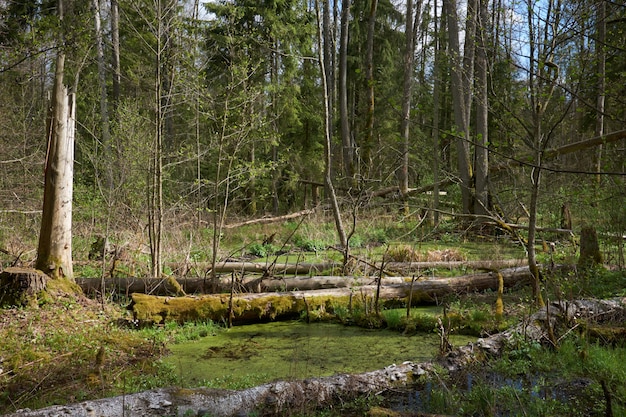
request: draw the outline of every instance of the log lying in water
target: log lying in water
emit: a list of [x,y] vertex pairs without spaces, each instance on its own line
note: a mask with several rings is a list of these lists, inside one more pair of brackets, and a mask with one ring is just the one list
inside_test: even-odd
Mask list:
[[[308,263],[298,264],[278,264],[273,267],[270,278],[260,280],[258,276],[245,274],[266,274],[270,271],[267,264],[244,262],[219,263],[219,273],[241,273],[245,276],[238,278],[238,285],[247,292],[290,290],[303,290],[345,287],[349,285],[366,285],[372,282],[373,277],[348,278],[344,277],[309,276],[310,274],[340,267],[338,263],[328,262],[313,264]],[[526,265],[526,260],[501,260],[499,261],[447,261],[425,262],[390,262],[385,264],[385,270],[403,274],[407,277],[384,278],[384,285],[392,283],[400,283],[411,279],[411,275],[417,276],[427,269],[440,268],[452,269],[463,268],[478,270],[489,270]],[[178,290],[170,280],[164,279],[125,277],[109,278],[104,279],[105,291],[121,294],[143,293],[157,295],[176,295]],[[211,285],[209,278],[190,277],[185,276],[175,279],[186,294],[203,294]],[[102,293],[102,280],[98,278],[77,278],[76,281],[86,294]],[[217,292],[229,292],[231,276],[219,277]],[[293,274],[306,274],[306,276],[288,277]],[[369,272],[377,272],[373,267]]]
[[[357,303],[369,303],[377,291],[377,285],[352,285],[345,288],[320,289],[308,291],[290,291],[266,293],[253,293],[235,294],[231,301],[229,294],[218,294],[199,296],[175,297],[154,296],[136,293],[132,295],[132,301],[129,308],[133,313],[134,319],[143,322],[163,323],[167,321],[212,320],[218,322],[229,320],[229,306],[232,302],[232,321],[260,321],[292,316],[315,311],[332,309],[336,306],[346,307],[353,306]],[[498,288],[497,273],[481,273],[461,277],[430,279],[380,286],[379,300],[404,300],[412,290],[412,302],[431,301],[446,294],[472,292]],[[530,278],[529,267],[518,267],[500,271],[506,287],[528,282]],[[352,283],[353,278],[341,278]]]

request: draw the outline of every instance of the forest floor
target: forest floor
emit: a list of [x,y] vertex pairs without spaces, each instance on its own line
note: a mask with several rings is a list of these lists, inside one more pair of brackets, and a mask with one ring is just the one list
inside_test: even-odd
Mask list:
[[[102,302],[82,295],[64,295],[36,307],[7,308],[0,311],[0,414],[27,408],[34,409],[54,404],[63,404],[142,391],[159,387],[178,386],[181,382],[177,371],[162,361],[172,343],[200,338],[219,330],[219,325],[212,323],[167,323],[163,326],[142,327],[133,322],[127,309],[128,299],[121,297]],[[366,409],[370,415],[410,415],[418,407],[424,412],[448,415],[609,415],[606,408],[611,404],[613,416],[626,411],[626,346],[623,324],[604,340],[588,337],[582,326],[575,326],[559,342],[558,348],[547,348],[531,341],[519,340],[501,357],[463,373],[452,375],[443,371],[432,381],[421,380],[407,391],[401,390],[341,403],[332,409],[300,411],[296,415],[364,415]],[[446,330],[482,337],[503,330],[530,316],[533,311],[529,287],[521,286],[507,290],[504,295],[504,316],[496,321],[493,311],[497,296],[494,292],[454,295],[437,302],[445,304],[447,317],[455,320]],[[625,296],[626,276],[623,271],[600,268],[583,276],[568,274],[552,277],[544,285],[549,299],[607,298]],[[401,331],[434,330],[438,323],[421,319],[411,323],[389,315],[386,319],[364,322]],[[482,254],[498,252],[498,259],[508,258],[502,254],[512,249],[496,244],[491,252],[478,251],[471,256],[476,259]],[[452,247],[467,253],[472,250],[457,241],[444,246],[440,240],[433,248]],[[360,324],[346,316],[334,318],[345,323]]]
[[[0,337],[3,346],[0,359],[0,411],[11,412],[26,408],[34,409],[54,404],[62,404],[131,393],[160,387],[180,385],[179,373],[162,361],[172,343],[200,338],[220,330],[213,324],[191,323],[183,325],[172,324],[155,328],[134,329],[122,305],[111,303],[104,304],[81,296],[68,296],[37,308],[4,309],[0,318]],[[626,410],[626,350],[623,335],[614,338],[607,344],[597,339],[586,338],[583,332],[575,331],[562,340],[558,349],[547,348],[535,342],[520,339],[500,358],[456,374],[446,373],[443,369],[434,381],[423,380],[406,390],[397,390],[344,402],[330,411],[311,410],[304,415],[363,415],[363,409],[369,409],[373,415],[407,415],[418,406],[422,409],[447,415],[533,415],[606,416],[606,398],[613,398],[614,416]],[[459,316],[456,327],[449,330],[484,336],[493,333],[505,323],[511,324],[528,315],[528,288],[518,288],[505,293],[505,316],[499,324],[494,321],[491,311],[496,297],[493,293],[458,296],[450,303],[448,313],[450,317]],[[406,330],[410,323],[390,322],[381,325]],[[623,286],[625,278],[612,274],[613,280],[620,278]],[[524,412],[510,414],[512,407]]]

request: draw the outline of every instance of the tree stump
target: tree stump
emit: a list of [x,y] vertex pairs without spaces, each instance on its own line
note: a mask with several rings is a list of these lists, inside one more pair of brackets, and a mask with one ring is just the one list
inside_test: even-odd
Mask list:
[[581,228],[580,245],[580,254],[578,262],[578,267],[585,268],[589,268],[597,265],[601,265],[603,261],[599,246],[596,230],[590,226],[585,226]]
[[28,268],[12,267],[6,269],[0,273],[0,306],[4,307],[11,306],[25,306],[37,300],[37,294],[45,290],[49,277],[39,270]]

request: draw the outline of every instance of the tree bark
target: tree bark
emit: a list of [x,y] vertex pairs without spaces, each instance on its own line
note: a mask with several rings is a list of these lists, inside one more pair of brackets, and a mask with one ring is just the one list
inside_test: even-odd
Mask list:
[[[606,0],[599,0],[597,3],[597,19],[596,17],[597,38],[595,42],[597,65],[597,75],[598,79],[597,84],[596,115],[596,127],[595,132],[596,136],[601,137],[604,135],[604,120],[606,89],[606,54],[605,50],[606,44]],[[596,149],[594,165],[595,170],[600,174],[602,165],[602,154],[603,146],[601,143]],[[601,185],[601,176],[597,175],[596,179],[598,187]]]
[[308,209],[280,216],[276,216],[264,217],[231,224],[223,225],[222,229],[231,229],[240,227],[244,226],[262,224],[269,224],[278,222],[282,222],[287,220],[291,220],[299,217],[306,216],[315,212],[315,209]]
[[[402,146],[401,165],[398,176],[400,193],[403,199],[407,199],[409,187],[409,156],[410,144],[411,100],[413,81],[414,59],[417,28],[420,22],[422,1],[418,0],[414,8],[413,0],[408,0],[406,5],[405,26],[405,46],[404,57],[403,80],[402,110],[400,132],[402,140]],[[408,215],[408,206],[406,204],[403,211]],[[415,18],[412,16],[415,7]]]
[[[323,100],[324,112],[324,146],[325,156],[324,163],[325,167],[324,182],[332,208],[336,229],[339,239],[341,245],[344,249],[344,265],[346,264],[349,256],[349,249],[348,242],[332,178],[332,135],[331,131],[332,127],[332,116],[331,112],[332,106],[332,99],[328,88],[327,67],[326,54],[323,52],[330,47],[328,38],[322,38],[322,24],[319,13],[319,5],[316,0],[316,9],[318,24],[317,28],[318,50],[318,62],[320,69],[324,94]],[[327,15],[325,10],[324,15]]]
[[434,55],[433,72],[434,76],[433,85],[433,130],[432,134],[433,140],[433,201],[432,205],[433,209],[433,226],[437,227],[439,223],[439,182],[440,170],[439,166],[440,160],[440,102],[442,83],[441,54],[442,39],[444,19],[437,16],[438,10],[437,1],[433,9],[434,17],[433,21],[435,26],[434,35]]
[[108,193],[107,197],[109,200],[114,186],[113,179],[113,168],[112,150],[109,117],[106,76],[106,67],[104,51],[103,35],[101,25],[101,17],[99,0],[92,0],[92,5],[94,16],[94,20],[96,40],[96,46],[98,69],[98,79],[100,90],[100,111],[102,135],[103,161],[105,172],[105,188]]
[[112,87],[114,108],[117,108],[120,98],[121,71],[120,58],[119,22],[119,11],[118,0],[110,0],[111,26],[112,52],[112,60],[113,78]]
[[374,139],[374,121],[375,99],[374,57],[374,39],[378,0],[370,0],[370,9],[368,18],[366,46],[366,74],[365,74],[367,97],[367,107],[365,133],[365,137],[363,145],[361,146],[363,162],[365,165],[362,172],[368,172],[371,168],[373,143]]

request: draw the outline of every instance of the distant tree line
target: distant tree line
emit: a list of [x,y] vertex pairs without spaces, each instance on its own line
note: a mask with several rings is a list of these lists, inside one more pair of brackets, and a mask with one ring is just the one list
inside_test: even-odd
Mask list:
[[[64,0],[64,19],[58,18],[56,0],[15,0],[0,3],[0,171],[0,218],[28,226],[42,202],[42,167],[46,157],[46,121],[58,50],[65,54],[65,82],[76,99],[75,217],[104,231],[147,227],[155,275],[161,270],[160,243],[169,218],[181,216],[211,228],[219,241],[219,230],[233,217],[288,213],[325,200],[332,184],[341,207],[377,198],[404,214],[427,208],[436,225],[441,211],[528,222],[531,258],[535,226],[558,226],[561,209],[566,205],[574,218],[589,220],[621,233],[626,227],[624,200],[625,143],[619,132],[625,129],[626,7],[602,0],[548,1],[470,0],[462,5],[455,0],[359,1],[240,0],[211,2],[163,0]],[[567,145],[611,134],[614,140],[566,153],[553,152]],[[439,192],[445,185],[446,201],[440,201]],[[417,193],[427,187],[433,193]]]

